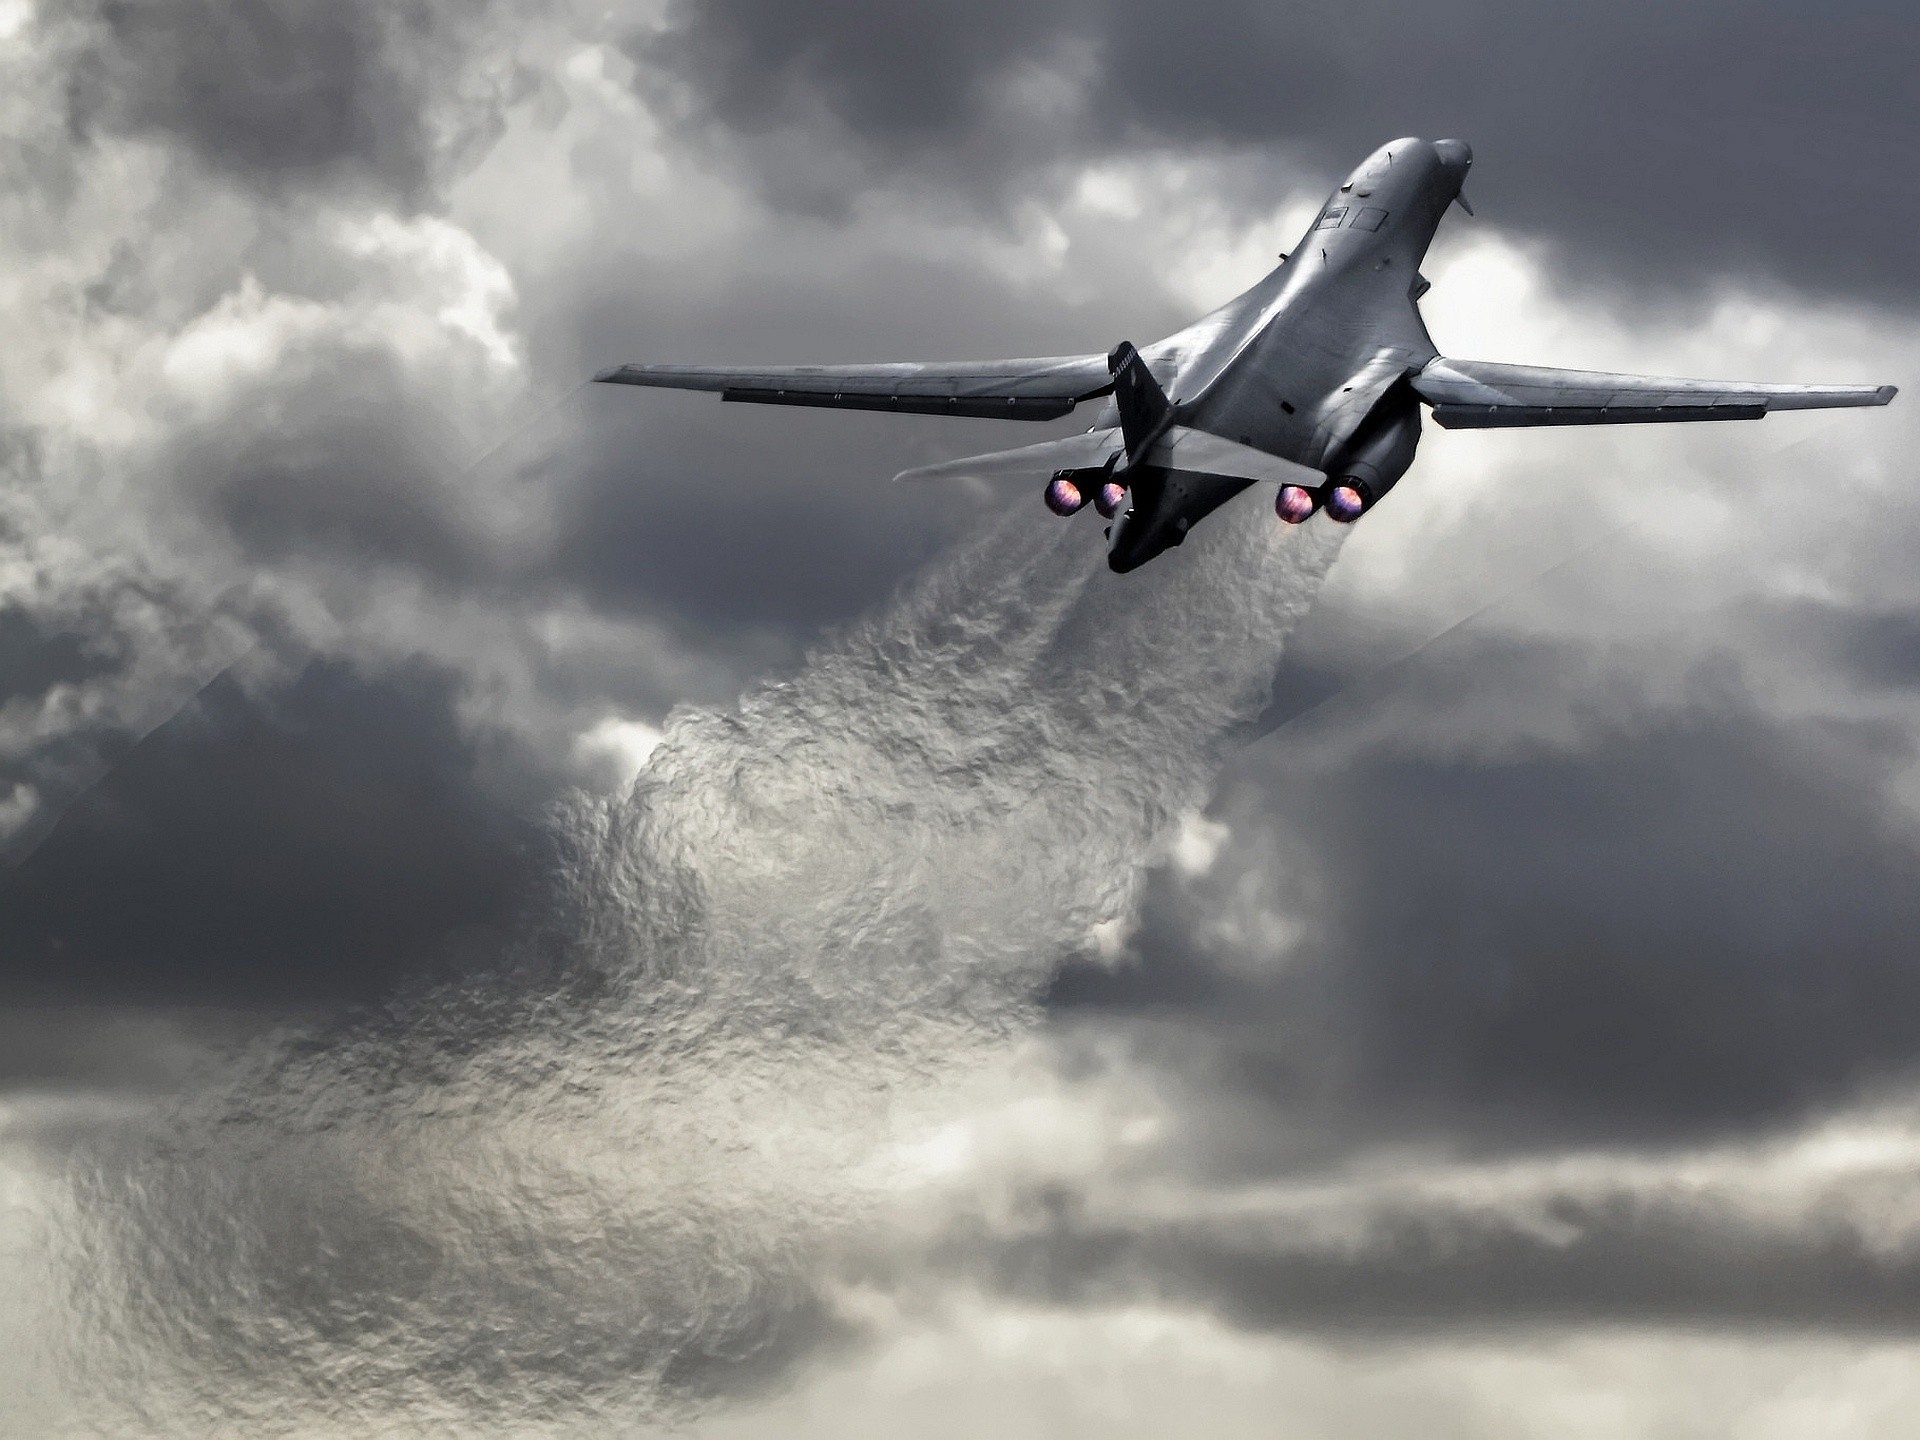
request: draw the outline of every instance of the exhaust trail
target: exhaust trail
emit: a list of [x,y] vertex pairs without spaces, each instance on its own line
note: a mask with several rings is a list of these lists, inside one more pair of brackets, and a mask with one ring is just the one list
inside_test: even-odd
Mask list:
[[324,1034],[289,1035],[258,1048],[163,1119],[131,1123],[89,1146],[48,1213],[48,1316],[74,1412],[117,1434],[465,1432],[506,1426],[516,1435],[596,1433],[687,1416],[712,1399],[750,1394],[859,1331],[830,1299],[835,1259],[858,1253],[883,1213],[891,1147],[1036,1018],[1039,989],[1098,923],[1130,912],[1143,862],[1181,815],[1205,799],[1222,758],[1263,710],[1286,636],[1311,603],[1345,533],[1333,526],[1279,527],[1247,496],[1162,562],[1124,579],[1099,566],[1082,528],[1010,520],[727,711],[678,713],[627,797],[576,804],[557,820],[554,901],[492,980],[432,991]]

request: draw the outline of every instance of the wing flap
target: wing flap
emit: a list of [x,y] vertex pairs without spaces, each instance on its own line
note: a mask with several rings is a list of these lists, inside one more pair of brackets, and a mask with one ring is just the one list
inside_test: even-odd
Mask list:
[[602,371],[594,377],[598,382],[718,392],[724,401],[1036,421],[1059,418],[1083,401],[1108,392],[1112,384],[1104,355],[973,362],[741,368],[626,364]]
[[1820,386],[1710,381],[1556,369],[1441,358],[1431,362],[1411,381],[1416,392],[1433,407],[1434,420],[1447,428],[1476,428],[1757,419],[1775,410],[1887,405],[1897,392],[1894,386]]

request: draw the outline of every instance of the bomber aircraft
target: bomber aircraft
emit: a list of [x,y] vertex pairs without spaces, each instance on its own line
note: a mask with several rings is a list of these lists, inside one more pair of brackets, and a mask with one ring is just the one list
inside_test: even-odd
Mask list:
[[1129,572],[1184,539],[1191,526],[1253,483],[1275,482],[1279,519],[1299,525],[1321,510],[1335,523],[1350,524],[1379,502],[1410,467],[1421,432],[1423,403],[1443,428],[1474,428],[1756,419],[1774,410],[1887,405],[1896,387],[1727,383],[1545,368],[1441,357],[1429,337],[1417,304],[1429,285],[1418,269],[1448,206],[1460,204],[1473,153],[1462,140],[1404,138],[1378,148],[1332,193],[1295,249],[1255,287],[1181,331],[1139,350],[1124,341],[1106,355],[973,362],[746,368],[622,365],[597,374],[601,382],[713,391],[730,401],[1039,421],[1061,418],[1083,402],[1106,399],[1095,426],[1084,434],[904,472],[899,480],[1029,473],[1046,476],[1043,501],[1056,515],[1072,515],[1088,504],[1108,520],[1108,565]]

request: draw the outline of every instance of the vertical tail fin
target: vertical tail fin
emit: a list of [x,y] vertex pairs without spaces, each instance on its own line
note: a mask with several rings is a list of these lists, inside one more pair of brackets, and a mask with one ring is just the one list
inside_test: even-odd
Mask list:
[[1127,455],[1130,461],[1138,461],[1173,422],[1172,404],[1133,345],[1123,340],[1108,356],[1108,366],[1113,379],[1114,402],[1119,412]]

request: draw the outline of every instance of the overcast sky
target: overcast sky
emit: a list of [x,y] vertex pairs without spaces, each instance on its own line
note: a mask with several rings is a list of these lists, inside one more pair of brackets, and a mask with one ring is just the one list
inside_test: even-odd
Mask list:
[[[1920,1403],[1920,505],[1915,488],[1920,17],[1895,4],[1518,5],[678,0],[0,0],[0,1368],[0,1434],[546,1435],[853,1436],[1904,1436]],[[1451,215],[1424,267],[1435,342],[1462,357],[1737,378],[1901,384],[1892,408],[1723,426],[1452,434],[1428,428],[1416,470],[1363,525],[1281,533],[1254,493],[1134,576],[1106,572],[1097,523],[1056,521],[1026,489],[890,487],[895,470],[1051,433],[984,422],[788,411],[581,383],[606,363],[901,360],[1088,353],[1157,338],[1258,280],[1361,155],[1404,134],[1468,139],[1477,219]]]

